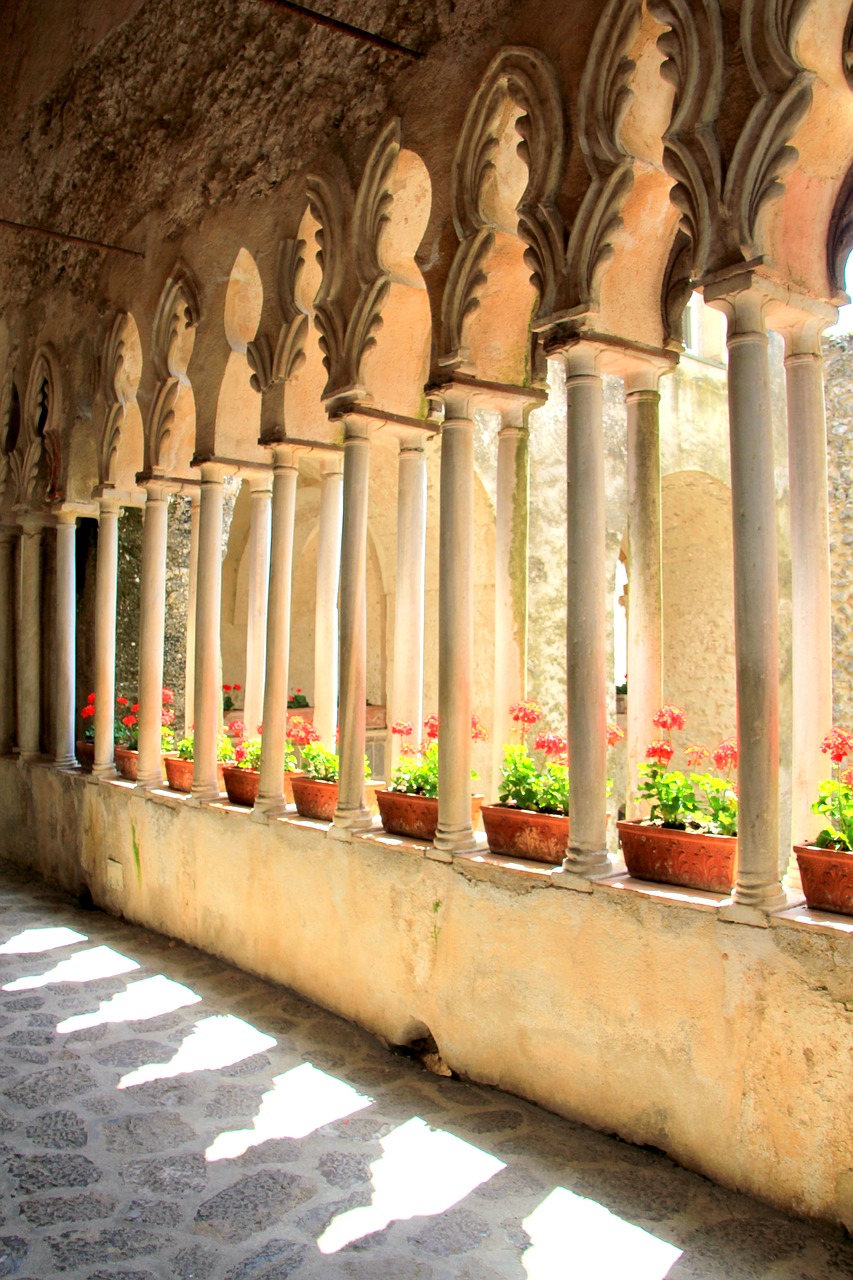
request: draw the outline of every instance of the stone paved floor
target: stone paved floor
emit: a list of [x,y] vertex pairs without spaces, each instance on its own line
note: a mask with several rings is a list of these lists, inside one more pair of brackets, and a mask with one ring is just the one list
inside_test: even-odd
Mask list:
[[566,1122],[500,1092],[430,1075],[417,1062],[392,1054],[366,1034],[286,991],[255,980],[199,952],[77,906],[11,868],[0,866],[0,1277],[168,1280],[332,1280],[665,1280],[836,1280],[853,1275],[853,1243],[841,1234],[790,1219],[676,1167],[665,1158]]

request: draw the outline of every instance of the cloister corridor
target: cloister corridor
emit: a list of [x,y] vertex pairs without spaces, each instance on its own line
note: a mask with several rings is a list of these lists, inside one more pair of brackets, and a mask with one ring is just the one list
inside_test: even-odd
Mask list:
[[259,981],[198,951],[89,909],[5,863],[0,868],[0,1129],[3,1187],[0,1274],[24,1280],[192,1280],[334,1280],[826,1280],[841,1280],[853,1273],[853,1242],[838,1231],[797,1221],[676,1166],[661,1154],[588,1130],[501,1092],[437,1075],[286,989]]

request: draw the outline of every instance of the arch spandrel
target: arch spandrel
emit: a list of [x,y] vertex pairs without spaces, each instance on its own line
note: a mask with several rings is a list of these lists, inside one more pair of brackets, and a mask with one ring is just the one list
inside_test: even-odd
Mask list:
[[[257,334],[263,307],[263,286],[255,260],[245,248],[241,248],[236,256],[225,287],[221,313],[215,311],[211,317],[212,329],[218,328],[220,313],[223,336],[228,349],[217,390],[211,438],[205,424],[202,430],[202,404],[207,404],[208,396],[202,396],[198,407],[196,451],[203,455],[247,461],[267,462],[266,452],[257,444],[261,427],[261,404],[252,384],[253,370],[247,356],[248,349]],[[206,380],[210,389],[220,353],[218,336],[211,342],[215,349],[209,368],[205,367]],[[204,358],[203,338],[200,334],[199,355]]]
[[142,375],[142,349],[140,336],[133,314],[123,312],[116,316],[105,339],[101,365],[101,395],[103,403],[103,416],[98,445],[98,485],[112,488],[119,492],[129,492],[136,488],[136,476],[144,467],[144,429],[137,397]]
[[43,344],[36,352],[30,366],[22,407],[21,426],[14,450],[9,456],[9,477],[14,506],[32,507],[45,501],[52,502],[61,498],[61,433],[63,401],[58,359],[51,344]]
[[321,323],[318,319],[316,303],[325,293],[324,266],[325,262],[323,229],[310,204],[304,210],[297,233],[287,312],[291,318],[285,322],[278,346],[275,363],[278,375],[282,380],[278,394],[283,398],[281,410],[286,434],[296,438],[315,440],[326,443],[336,441],[339,435],[339,427],[330,423],[323,404],[329,373],[324,357]]
[[173,270],[161,293],[154,320],[150,349],[150,360],[145,360],[140,386],[140,398],[148,409],[143,414],[145,422],[144,472],[177,478],[191,478],[193,474],[190,464],[196,445],[196,401],[188,370],[193,353],[201,312],[198,287],[188,269],[180,262]]

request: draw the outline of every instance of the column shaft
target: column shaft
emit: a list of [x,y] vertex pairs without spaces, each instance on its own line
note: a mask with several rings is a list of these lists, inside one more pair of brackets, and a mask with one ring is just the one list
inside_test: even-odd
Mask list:
[[266,477],[251,482],[251,528],[250,533],[246,671],[244,691],[244,719],[249,735],[254,734],[263,714],[263,701],[267,635],[267,620],[271,543],[272,479]]
[[138,786],[149,789],[162,785],[161,735],[167,539],[168,519],[168,493],[162,485],[149,484],[146,494],[143,530],[141,575],[138,712]]
[[779,880],[779,741],[778,616],[776,510],[767,336],[761,319],[751,312],[740,327],[738,310],[729,326],[729,406],[732,488],[736,665],[739,755],[738,872],[734,903],[770,911],[786,903]]
[[[793,698],[792,749],[792,838],[798,844],[815,838],[821,826],[820,818],[810,810],[820,782],[826,775],[826,758],[820,753],[820,742],[832,725],[832,692],[831,585],[829,547],[825,409],[819,337],[813,352],[793,353],[786,356],[792,580],[792,662]],[[793,856],[788,878],[799,886],[797,863]]]
[[[424,601],[427,495],[426,457],[423,449],[401,445],[398,460],[397,556],[394,646],[394,669],[391,714],[392,721],[406,721],[412,723],[415,741],[419,741],[422,734],[423,709],[424,623]],[[400,739],[390,734],[391,751],[388,772],[393,768],[399,755]]]
[[570,771],[570,843],[563,870],[586,877],[604,875],[611,869],[606,850],[606,765],[605,512],[602,383],[594,368],[593,357],[580,350],[568,356],[568,412],[567,479],[568,486],[567,637],[568,744]]
[[8,754],[13,743],[15,731],[14,691],[15,687],[14,668],[14,594],[13,561],[15,533],[9,529],[0,529],[0,686],[4,691],[4,696],[0,701],[0,755]]
[[201,469],[201,476],[195,642],[195,674],[194,697],[195,724],[193,758],[194,762],[192,796],[197,800],[216,799],[220,795],[217,770],[217,744],[221,722],[221,696],[220,645],[222,563],[223,489],[221,470],[215,465],[204,464]]
[[458,409],[449,405],[450,413],[443,426],[441,438],[439,574],[439,736],[438,826],[434,844],[437,851],[447,859],[476,847],[471,818],[471,733],[473,654],[473,564],[474,424]]
[[114,765],[116,626],[118,557],[118,505],[113,501],[101,500],[97,552],[95,623],[95,661],[94,774],[112,773]]
[[195,669],[196,619],[198,584],[199,525],[200,515],[200,491],[192,490],[190,497],[190,540],[188,574],[188,600],[187,604],[184,719],[185,733],[189,734],[193,729],[195,718]]
[[24,517],[22,530],[19,571],[19,623],[17,641],[18,675],[18,730],[21,761],[35,760],[40,755],[41,665],[41,591],[42,561],[41,557],[42,527]]
[[56,527],[56,668],[55,732],[54,755],[56,766],[69,767],[75,764],[76,622],[76,518],[62,514]]
[[340,772],[338,805],[334,820],[337,827],[348,829],[365,828],[371,826],[371,818],[365,802],[364,765],[366,726],[366,577],[370,444],[366,435],[359,434],[348,425],[344,448],[343,515],[340,597],[340,743]]
[[506,424],[499,433],[498,446],[496,496],[495,648],[494,718],[493,741],[493,782],[496,787],[499,779],[504,747],[518,727],[509,718],[509,706],[524,697],[526,691],[529,515],[528,508],[528,431]]
[[314,684],[314,725],[326,749],[334,749],[338,717],[338,693],[339,629],[338,598],[340,579],[343,508],[343,474],[338,460],[328,465],[322,473],[319,521],[315,618]]
[[627,725],[627,780],[626,815],[629,819],[640,814],[637,796],[637,766],[643,759],[646,746],[655,735],[652,719],[662,702],[662,558],[659,426],[659,393],[649,389],[628,392],[627,398],[628,621],[627,666],[629,682]]
[[286,804],[284,796],[284,755],[286,746],[294,532],[298,473],[294,450],[277,444],[273,451],[274,462],[272,500],[272,543],[267,622],[266,663],[263,709],[263,740],[258,797],[255,808],[262,813],[283,812]]

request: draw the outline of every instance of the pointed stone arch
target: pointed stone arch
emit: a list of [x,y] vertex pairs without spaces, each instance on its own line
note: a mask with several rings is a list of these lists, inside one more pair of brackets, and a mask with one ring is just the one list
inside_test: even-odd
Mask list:
[[[141,429],[138,440],[129,440],[126,435],[129,414],[135,409],[135,424],[141,425],[136,398],[142,371],[142,352],[138,330],[133,316],[126,311],[116,315],[104,342],[101,373],[101,387],[105,410],[98,450],[98,479],[101,486],[122,487],[125,476],[129,480],[143,464]],[[123,466],[119,460],[127,458]]]
[[43,454],[47,463],[45,498],[52,502],[61,500],[61,454],[62,390],[56,353],[51,344],[45,344],[37,350],[31,365],[23,405],[21,429],[15,448],[9,459],[15,504],[28,505],[32,502],[37,473]]

